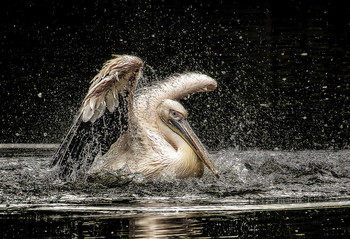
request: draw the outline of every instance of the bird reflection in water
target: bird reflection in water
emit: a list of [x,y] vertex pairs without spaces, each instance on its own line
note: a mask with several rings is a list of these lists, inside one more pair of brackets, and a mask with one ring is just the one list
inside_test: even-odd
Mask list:
[[183,217],[170,216],[159,216],[156,215],[152,216],[148,216],[134,219],[134,222],[129,231],[131,237],[140,238],[161,238],[186,237],[191,236],[200,235],[200,228],[196,220]]

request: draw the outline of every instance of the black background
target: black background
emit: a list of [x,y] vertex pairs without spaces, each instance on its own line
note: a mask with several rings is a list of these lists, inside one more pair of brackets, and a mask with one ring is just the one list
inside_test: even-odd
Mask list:
[[190,122],[199,136],[210,149],[218,149],[227,147],[273,149],[339,149],[350,148],[350,9],[346,1],[242,1],[42,1],[4,1],[1,8],[1,53],[0,57],[1,81],[1,143],[59,143],[66,132],[89,86],[89,82],[106,60],[110,59],[112,54],[132,54],[141,57],[146,65],[144,72],[145,78],[157,80],[174,73],[189,71],[200,71],[217,79],[219,87],[215,92],[194,96],[184,103],[190,114]]

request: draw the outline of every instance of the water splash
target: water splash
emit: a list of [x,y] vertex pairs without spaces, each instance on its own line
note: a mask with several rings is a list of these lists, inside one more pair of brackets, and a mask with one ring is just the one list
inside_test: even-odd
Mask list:
[[140,175],[114,175],[114,181],[105,181],[95,182],[80,180],[73,182],[66,182],[59,179],[54,169],[48,170],[53,151],[36,156],[37,151],[9,155],[9,150],[2,149],[0,160],[0,204],[29,203],[99,203],[104,202],[108,203],[121,201],[143,203],[193,203],[200,204],[242,200],[251,201],[263,201],[287,199],[310,200],[327,200],[343,198],[349,198],[347,189],[350,182],[350,162],[346,159],[350,158],[350,151],[298,151],[294,152],[278,151],[239,151],[228,149],[212,152],[213,161],[222,176],[219,181],[207,170],[202,179],[194,178],[185,180],[164,178],[147,181]]

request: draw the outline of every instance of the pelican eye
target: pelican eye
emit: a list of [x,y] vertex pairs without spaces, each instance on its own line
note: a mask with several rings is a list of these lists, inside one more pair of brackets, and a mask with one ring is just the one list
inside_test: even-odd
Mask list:
[[184,117],[181,113],[174,110],[170,110],[170,117],[175,120],[183,120],[184,118]]

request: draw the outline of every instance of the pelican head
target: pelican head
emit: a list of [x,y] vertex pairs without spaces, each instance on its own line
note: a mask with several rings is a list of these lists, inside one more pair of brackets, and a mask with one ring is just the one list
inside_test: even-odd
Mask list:
[[[192,150],[201,162],[194,171],[198,172],[196,176],[202,176],[204,168],[202,164],[206,165],[219,179],[219,174],[210,161],[208,152],[194,132],[190,126],[187,120],[188,114],[185,108],[177,101],[169,99],[165,99],[158,107],[158,113],[161,120],[161,124],[164,125],[160,127],[167,141],[177,150],[185,143],[185,145],[189,146],[191,150],[188,150],[181,156],[190,161],[186,163],[190,164],[192,152],[190,151]],[[167,127],[173,132],[168,132],[170,131],[165,128]],[[178,136],[174,135],[177,134]]]

